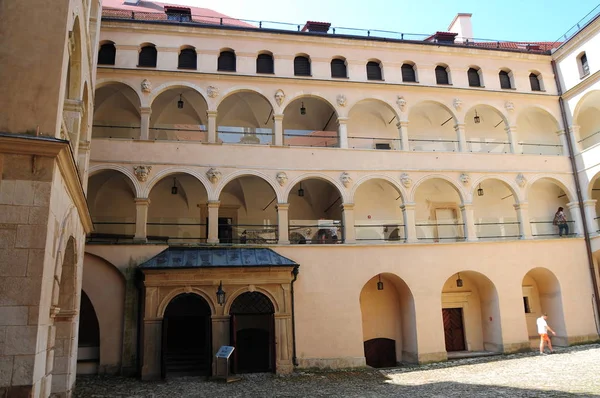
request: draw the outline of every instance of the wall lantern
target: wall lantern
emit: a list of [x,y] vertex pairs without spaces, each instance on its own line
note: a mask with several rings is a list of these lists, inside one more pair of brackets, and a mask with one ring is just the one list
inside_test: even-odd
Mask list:
[[460,274],[458,272],[458,279],[456,280],[456,284],[459,288],[463,287],[463,281],[460,277]]
[[225,302],[226,293],[222,288],[222,281],[220,281],[220,283],[216,292],[217,300],[218,304],[222,306]]
[[184,103],[182,98],[182,94],[180,94],[180,99],[178,100],[177,105],[178,109],[183,109]]
[[178,189],[176,183],[176,178],[174,178],[173,188],[172,186],[171,190],[171,194],[173,195],[177,195],[178,191]]
[[481,121],[479,116],[478,115],[476,109],[475,111],[474,122],[475,124],[479,124],[480,122]]
[[306,108],[304,106],[303,102],[301,103],[300,114],[302,115],[306,115]]
[[300,182],[300,187],[298,191],[298,196],[300,197],[304,197],[304,193],[305,194],[303,187],[302,189],[302,186]]
[[384,289],[383,282],[381,280],[381,276],[379,273],[379,281],[377,283],[377,290],[382,290]]
[[478,196],[482,196],[484,195],[484,191],[482,187],[481,188],[481,184],[479,184],[479,186],[477,190],[477,194]]

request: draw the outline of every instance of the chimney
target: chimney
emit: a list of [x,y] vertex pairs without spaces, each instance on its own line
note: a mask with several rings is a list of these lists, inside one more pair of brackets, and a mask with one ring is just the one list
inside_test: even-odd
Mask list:
[[327,33],[331,25],[331,23],[323,22],[307,21],[305,25],[302,29],[302,32],[306,32]]
[[467,40],[472,41],[473,39],[473,33],[471,19],[472,13],[458,13],[451,23],[447,30],[450,32],[457,33],[457,36],[455,40],[457,43],[461,43]]

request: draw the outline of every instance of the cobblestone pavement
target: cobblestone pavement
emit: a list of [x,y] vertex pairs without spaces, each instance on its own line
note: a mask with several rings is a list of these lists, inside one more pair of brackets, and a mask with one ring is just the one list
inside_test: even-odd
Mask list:
[[243,375],[241,381],[227,384],[196,378],[179,378],[158,382],[143,382],[132,378],[110,377],[78,377],[75,397],[111,398],[116,397],[144,398],[215,397],[365,397],[399,396],[414,397],[551,397],[600,397],[600,344],[558,349],[555,354],[541,356],[535,353],[516,354],[484,358],[465,359],[420,366],[410,366],[378,370],[371,369],[339,371],[300,371],[288,376],[278,376],[270,374],[259,374]]

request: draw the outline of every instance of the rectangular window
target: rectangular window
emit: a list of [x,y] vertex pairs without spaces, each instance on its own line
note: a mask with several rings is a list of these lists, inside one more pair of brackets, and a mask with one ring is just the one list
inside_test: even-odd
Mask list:
[[523,297],[524,308],[524,312],[528,314],[532,312],[531,309],[529,301],[529,297],[525,296],[526,297]]
[[589,69],[589,65],[588,63],[586,54],[583,54],[580,59],[583,75],[584,76],[588,75],[590,73]]

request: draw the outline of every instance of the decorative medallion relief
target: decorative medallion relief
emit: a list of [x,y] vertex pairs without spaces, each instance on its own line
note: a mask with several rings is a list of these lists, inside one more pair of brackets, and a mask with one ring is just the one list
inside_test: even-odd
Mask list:
[[401,112],[404,112],[407,104],[407,101],[401,96],[397,96],[397,102],[396,100],[397,105]]
[[274,96],[275,100],[278,105],[278,106],[282,106],[282,105],[285,100],[286,95],[285,94],[283,90],[279,89],[278,89],[275,94]]
[[148,79],[144,79],[141,83],[141,88],[142,92],[146,93],[150,93],[152,90],[152,84]]
[[413,182],[411,178],[409,177],[408,173],[402,173],[400,177],[400,180],[402,184],[405,188],[409,188],[411,187]]
[[350,186],[353,180],[352,179],[349,173],[345,172],[343,172],[340,176],[340,180],[342,183],[346,188]]
[[215,98],[219,96],[219,89],[216,87],[212,86],[208,86],[207,89],[207,95],[211,98]]
[[456,110],[460,112],[462,108],[463,103],[462,102],[459,98],[455,98],[453,101],[453,105]]
[[148,178],[152,168],[152,166],[147,166],[141,165],[139,166],[135,166],[134,168],[134,172],[137,178],[140,182],[146,182]]
[[470,175],[466,174],[467,173],[462,173],[459,178],[461,182],[465,185],[468,185],[470,182]]
[[337,99],[337,104],[342,107],[345,107],[347,104],[347,99],[345,95],[343,94],[339,94],[336,99]]
[[284,172],[280,172],[276,174],[276,179],[279,184],[279,185],[283,187],[287,182],[288,181],[288,177],[286,173]]
[[521,173],[519,173],[516,177],[516,182],[522,189],[527,184],[527,180],[525,176]]
[[222,175],[221,172],[214,168],[210,168],[206,173],[207,178],[214,184],[218,183],[221,178]]

